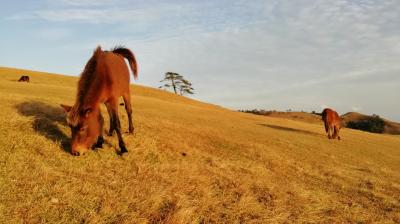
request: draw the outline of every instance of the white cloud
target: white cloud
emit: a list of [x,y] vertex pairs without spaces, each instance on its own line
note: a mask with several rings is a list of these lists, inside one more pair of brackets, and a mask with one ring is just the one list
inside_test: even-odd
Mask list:
[[114,4],[118,2],[118,0],[48,0],[48,4],[53,5],[72,6],[80,7],[85,6],[103,6],[110,5]]
[[36,17],[42,19],[55,22],[81,21],[92,23],[106,23],[108,22],[107,18],[112,18],[110,22],[115,22],[119,20],[118,18],[111,17],[111,10],[95,9],[68,9],[66,10],[49,10],[39,11],[35,12]]
[[25,20],[35,19],[36,18],[33,14],[19,13],[18,14],[14,14],[9,16],[4,17],[4,20],[8,21],[12,21]]
[[352,105],[351,110],[355,112],[359,112],[362,111],[362,108],[357,106],[353,106]]
[[328,108],[330,107],[324,104],[322,105],[320,105],[321,110],[322,109]]
[[43,29],[39,30],[34,34],[38,37],[47,40],[57,40],[64,39],[72,35],[72,30],[64,28],[46,28],[48,29]]

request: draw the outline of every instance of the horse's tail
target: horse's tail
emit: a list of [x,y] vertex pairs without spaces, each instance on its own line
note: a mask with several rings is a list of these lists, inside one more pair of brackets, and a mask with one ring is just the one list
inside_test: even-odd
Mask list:
[[134,76],[134,79],[137,80],[138,72],[138,68],[136,60],[134,54],[128,49],[124,47],[118,46],[112,50],[112,52],[120,55],[127,59],[129,62],[129,64]]

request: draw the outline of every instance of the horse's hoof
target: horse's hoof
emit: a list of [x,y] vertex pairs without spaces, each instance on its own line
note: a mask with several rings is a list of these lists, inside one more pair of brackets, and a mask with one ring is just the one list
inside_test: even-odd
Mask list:
[[102,146],[104,142],[104,138],[101,136],[99,137],[98,138],[98,139],[95,145],[93,145],[92,149],[93,147],[93,149],[98,148],[104,148]]
[[102,143],[96,143],[96,144],[92,146],[92,150],[95,150],[99,148],[103,148]]
[[73,155],[76,156],[80,156],[80,152],[75,151],[70,153]]
[[122,148],[121,146],[121,149],[119,155],[123,155],[123,154],[128,152],[128,151],[124,145]]

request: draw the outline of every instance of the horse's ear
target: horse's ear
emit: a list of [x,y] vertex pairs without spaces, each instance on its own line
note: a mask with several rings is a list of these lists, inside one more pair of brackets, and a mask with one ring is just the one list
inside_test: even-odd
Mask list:
[[60,105],[65,111],[67,114],[71,109],[73,107],[69,106],[63,104],[60,104]]
[[91,109],[93,108],[89,108],[85,109],[84,113],[85,117],[88,117],[93,110]]

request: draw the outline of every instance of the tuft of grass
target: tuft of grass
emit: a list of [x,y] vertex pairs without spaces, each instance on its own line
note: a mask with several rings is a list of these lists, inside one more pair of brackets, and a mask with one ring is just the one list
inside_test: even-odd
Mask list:
[[[70,104],[74,102],[77,78],[9,68],[0,68],[0,223],[337,223],[400,223],[400,136],[379,135],[348,129],[341,130],[342,141],[327,140],[322,123],[312,123],[240,113],[147,87],[133,85],[131,90],[134,113],[135,135],[124,134],[129,153],[121,157],[117,155],[118,142],[116,137],[106,137],[104,148],[76,157],[69,155],[69,129],[65,123],[60,103]],[[127,116],[121,106],[120,113],[123,129],[127,129]],[[15,81],[23,74],[31,77],[31,83],[19,83]]]

